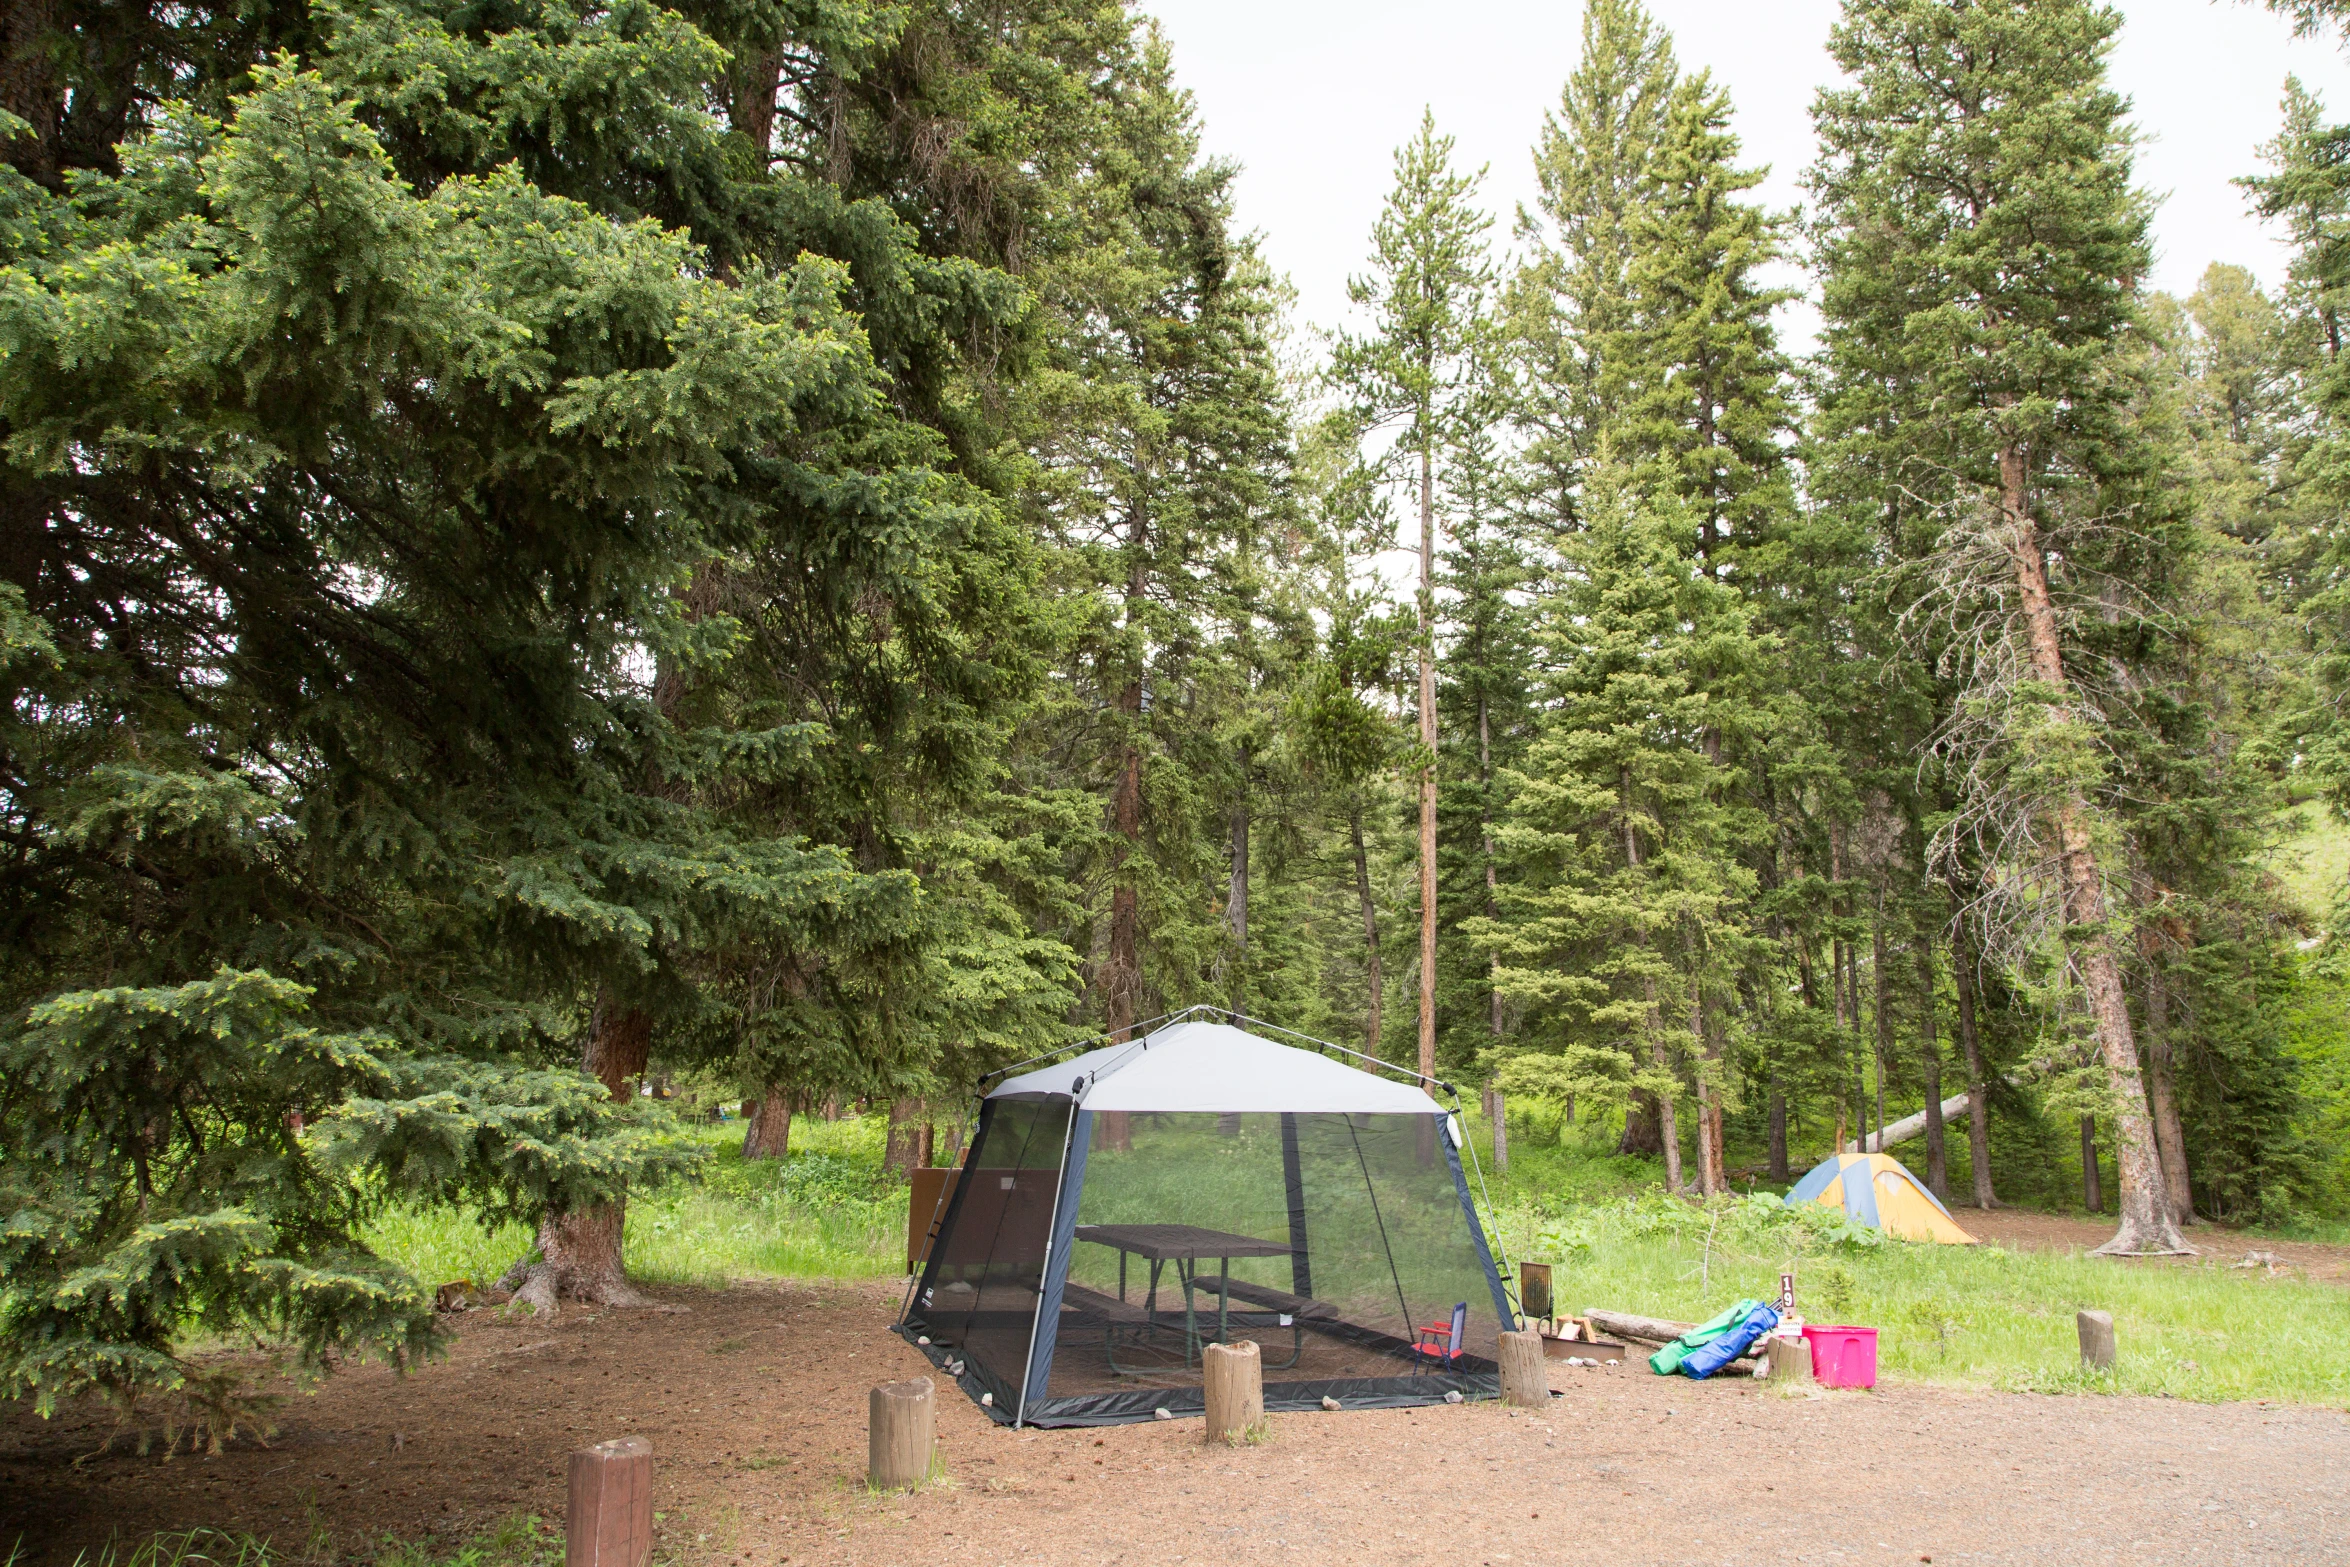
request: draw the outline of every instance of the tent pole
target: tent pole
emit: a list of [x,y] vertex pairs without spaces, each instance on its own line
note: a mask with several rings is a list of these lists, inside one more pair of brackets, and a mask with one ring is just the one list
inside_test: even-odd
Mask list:
[[1057,1172],[1053,1203],[1049,1210],[1045,1250],[1039,1275],[1036,1310],[1032,1316],[1027,1355],[1024,1359],[1019,1398],[1016,1407],[1014,1429],[1020,1429],[1024,1423],[1025,1401],[1038,1329],[1053,1261],[1053,1221],[1057,1220],[1063,1183],[1065,1179],[1071,1145],[1079,1115],[1077,1099],[1071,1098],[1068,1127],[1065,1131],[1063,1152]]
[[[1476,1138],[1464,1136],[1463,1141],[1468,1150],[1471,1168],[1476,1174],[1479,1191],[1483,1198],[1488,1216],[1492,1222],[1486,1228],[1500,1265],[1496,1275],[1503,1279],[1505,1291],[1509,1294],[1513,1307],[1513,1314],[1522,1310],[1523,1302],[1519,1300],[1509,1277],[1506,1250],[1501,1239],[1498,1212],[1490,1196],[1476,1151]],[[1461,1113],[1458,1092],[1446,1084],[1453,1101],[1455,1122]]]

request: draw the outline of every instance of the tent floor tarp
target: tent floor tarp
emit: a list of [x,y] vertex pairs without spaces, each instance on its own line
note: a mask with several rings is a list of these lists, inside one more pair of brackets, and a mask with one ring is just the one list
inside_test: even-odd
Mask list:
[[[1267,1374],[1263,1387],[1267,1412],[1321,1410],[1325,1398],[1356,1409],[1413,1407],[1444,1402],[1449,1392],[1467,1399],[1491,1399],[1500,1396],[1499,1369],[1492,1359],[1464,1354],[1455,1371],[1415,1373],[1408,1364],[1360,1365],[1357,1374],[1300,1379],[1288,1373]],[[1030,1402],[1021,1424],[1049,1428],[1091,1427],[1155,1420],[1162,1408],[1173,1418],[1204,1415],[1204,1394],[1198,1372],[1114,1379],[1105,1372],[1100,1384]],[[974,1371],[967,1356],[939,1343],[918,1344],[921,1335],[914,1325],[901,1324],[893,1330],[920,1349],[942,1375],[953,1381],[998,1424],[1014,1424],[1018,1404],[992,1379]],[[1296,1370],[1318,1370],[1318,1357],[1309,1350]],[[1289,1351],[1285,1333],[1275,1352],[1284,1357]],[[1248,1334],[1257,1339],[1263,1349],[1271,1334]],[[948,1369],[958,1364],[965,1368],[959,1377]],[[1308,1334],[1309,1347],[1321,1335]]]

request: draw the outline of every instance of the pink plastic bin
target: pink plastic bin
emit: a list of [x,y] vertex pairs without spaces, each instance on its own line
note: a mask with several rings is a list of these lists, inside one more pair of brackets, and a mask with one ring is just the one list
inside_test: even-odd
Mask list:
[[1878,1330],[1862,1327],[1807,1325],[1802,1329],[1803,1337],[1811,1343],[1814,1377],[1828,1387],[1873,1388],[1876,1379]]

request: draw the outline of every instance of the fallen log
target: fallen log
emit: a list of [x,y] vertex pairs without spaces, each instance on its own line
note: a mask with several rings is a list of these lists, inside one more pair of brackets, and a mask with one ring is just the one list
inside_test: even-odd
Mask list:
[[[1673,1341],[1694,1330],[1698,1324],[1610,1311],[1598,1308],[1587,1308],[1583,1318],[1593,1327],[1614,1334],[1629,1341],[1636,1340],[1660,1346]],[[1750,1354],[1730,1363],[1723,1371],[1738,1370],[1752,1375],[1760,1354]]]
[[1659,1344],[1670,1342],[1694,1330],[1696,1323],[1679,1322],[1588,1307],[1584,1316],[1595,1327],[1622,1337],[1636,1338]]
[[[1846,1153],[1881,1152],[1887,1146],[1922,1135],[1927,1125],[1926,1111],[1921,1111],[1885,1125],[1881,1138],[1873,1132],[1862,1140],[1844,1143],[1842,1151]],[[1959,1094],[1943,1101],[1941,1106],[1942,1118],[1947,1123],[1970,1106],[1969,1094]]]

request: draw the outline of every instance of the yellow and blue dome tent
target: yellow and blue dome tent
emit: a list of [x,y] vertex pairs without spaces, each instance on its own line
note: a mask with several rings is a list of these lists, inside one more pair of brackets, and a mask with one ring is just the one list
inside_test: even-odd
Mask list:
[[1906,1240],[1947,1244],[1974,1244],[1974,1238],[1961,1229],[1927,1187],[1898,1160],[1886,1154],[1841,1153],[1833,1155],[1809,1172],[1783,1199],[1790,1206],[1809,1201],[1844,1209],[1849,1216]]

